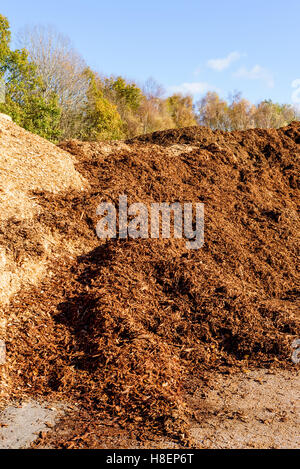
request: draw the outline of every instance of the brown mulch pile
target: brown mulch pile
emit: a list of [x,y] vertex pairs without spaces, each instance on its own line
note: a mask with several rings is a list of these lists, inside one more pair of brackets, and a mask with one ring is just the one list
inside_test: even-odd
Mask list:
[[[44,283],[15,297],[9,309],[8,350],[12,396],[37,395],[80,401],[86,409],[111,418],[122,426],[136,431],[142,436],[148,431],[185,439],[189,409],[184,396],[184,379],[191,374],[201,376],[206,370],[243,369],[250,367],[290,367],[291,343],[299,333],[299,273],[297,264],[299,223],[299,187],[300,123],[278,130],[255,130],[227,133],[194,127],[157,133],[111,147],[111,152],[102,151],[104,144],[67,142],[60,146],[77,157],[76,168],[90,184],[89,191],[59,196],[44,192],[34,192],[44,209],[35,221],[63,233],[67,242],[75,238],[90,243],[90,251],[76,260],[56,259]],[[205,246],[198,250],[186,250],[185,240],[119,240],[101,241],[95,236],[96,206],[103,201],[118,202],[119,193],[128,195],[128,202],[203,202],[205,206]],[[175,154],[170,146],[176,144],[186,145],[187,149]]]

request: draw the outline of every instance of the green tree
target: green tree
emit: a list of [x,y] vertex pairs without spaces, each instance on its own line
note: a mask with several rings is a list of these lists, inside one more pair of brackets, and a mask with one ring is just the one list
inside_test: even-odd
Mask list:
[[112,77],[104,79],[104,92],[105,96],[117,106],[120,113],[124,111],[129,109],[135,112],[140,106],[143,94],[139,87],[134,83],[127,83],[123,77],[120,76],[116,78]]
[[103,84],[101,80],[91,69],[87,69],[85,73],[89,81],[89,85],[87,95],[87,100],[83,114],[83,121],[81,137],[86,140],[110,140],[119,139],[124,136],[123,127],[123,123],[119,114],[116,106],[104,97],[103,88]]
[[127,82],[122,76],[116,77],[111,76],[103,79],[103,89],[104,97],[116,106],[123,123],[123,129],[126,136],[129,137],[136,135],[142,132],[142,128],[140,120],[139,110],[144,100],[143,94],[140,88],[133,82]]
[[10,51],[9,46],[11,38],[11,35],[9,25],[7,18],[0,14],[0,64],[4,63],[3,62],[9,54]]
[[60,119],[60,108],[58,105],[56,96],[52,94],[47,99],[43,98],[42,90],[43,86],[42,80],[38,77],[35,65],[28,60],[28,52],[24,49],[11,51],[10,46],[10,41],[11,37],[8,20],[2,15],[0,15],[0,78],[4,79],[5,85],[5,103],[0,104],[0,111],[11,116],[16,123],[28,130],[36,133],[50,140],[57,140],[60,135],[59,123]]
[[58,98],[58,101],[61,111],[60,127],[63,139],[76,138],[79,136],[82,123],[81,118],[83,106],[86,101],[88,86],[88,78],[84,72],[88,66],[80,55],[74,48],[69,38],[59,32],[53,26],[48,26],[38,25],[24,28],[20,30],[17,38],[19,46],[26,49],[29,55],[29,60],[36,66],[37,72],[43,81],[43,97],[49,100],[54,93]]

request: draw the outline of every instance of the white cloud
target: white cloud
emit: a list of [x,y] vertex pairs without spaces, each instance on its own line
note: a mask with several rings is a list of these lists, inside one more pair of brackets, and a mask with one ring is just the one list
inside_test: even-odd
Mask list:
[[240,59],[241,58],[241,54],[235,51],[230,53],[227,57],[223,58],[213,59],[208,60],[207,65],[210,68],[216,71],[222,71],[226,69],[234,62]]
[[175,86],[171,86],[167,89],[170,94],[174,93],[191,94],[193,95],[202,94],[208,91],[216,91],[220,92],[220,90],[206,82],[189,82],[179,85]]
[[291,84],[292,88],[296,88],[294,92],[293,90],[292,97],[292,102],[298,105],[297,107],[299,107],[300,105],[300,79],[295,79]]
[[267,86],[271,88],[274,87],[274,79],[272,75],[268,70],[264,68],[259,65],[255,65],[252,69],[248,69],[244,67],[240,68],[234,75],[234,76],[248,79],[253,80],[261,80],[265,82]]

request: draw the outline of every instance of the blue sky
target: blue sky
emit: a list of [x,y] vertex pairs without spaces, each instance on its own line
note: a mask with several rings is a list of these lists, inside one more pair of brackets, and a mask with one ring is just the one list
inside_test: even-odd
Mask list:
[[159,0],[143,1],[131,0],[110,2],[99,0],[1,0],[0,13],[8,17],[11,25],[13,36],[25,25],[40,24],[50,24],[71,38],[74,45],[93,69],[105,74],[119,74],[141,83],[151,76],[161,83],[168,92],[177,91],[192,92],[197,100],[208,90],[217,90],[225,97],[234,90],[242,91],[244,97],[254,102],[268,98],[281,102],[300,102],[300,27],[300,0],[254,0],[250,1],[240,0]]

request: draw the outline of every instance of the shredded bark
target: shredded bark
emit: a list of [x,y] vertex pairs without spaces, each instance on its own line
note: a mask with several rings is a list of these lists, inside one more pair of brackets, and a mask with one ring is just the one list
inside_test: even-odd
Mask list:
[[[196,127],[157,133],[117,144],[65,142],[60,147],[76,156],[75,169],[89,182],[90,188],[83,192],[69,192],[62,195],[35,190],[34,194],[43,210],[34,217],[34,223],[59,233],[68,244],[73,240],[86,246],[84,254],[71,259],[62,251],[52,262],[47,275],[38,287],[23,289],[13,300],[6,312],[8,318],[7,349],[11,396],[17,398],[29,395],[54,397],[81,403],[87,411],[111,419],[142,438],[149,432],[188,441],[187,424],[190,410],[184,392],[185,378],[192,375],[201,377],[207,370],[241,369],[245,367],[291,367],[291,343],[299,334],[299,309],[298,238],[300,123],[294,123],[284,129],[224,133]],[[148,205],[152,202],[203,202],[205,206],[205,244],[201,250],[187,250],[184,239],[99,240],[96,236],[96,208],[101,201],[117,203],[120,194],[127,194],[129,203],[142,202]],[[28,226],[26,233],[27,251],[34,249],[27,239],[34,239],[34,230]],[[83,432],[88,433],[88,423]],[[35,249],[42,249],[37,242]]]

